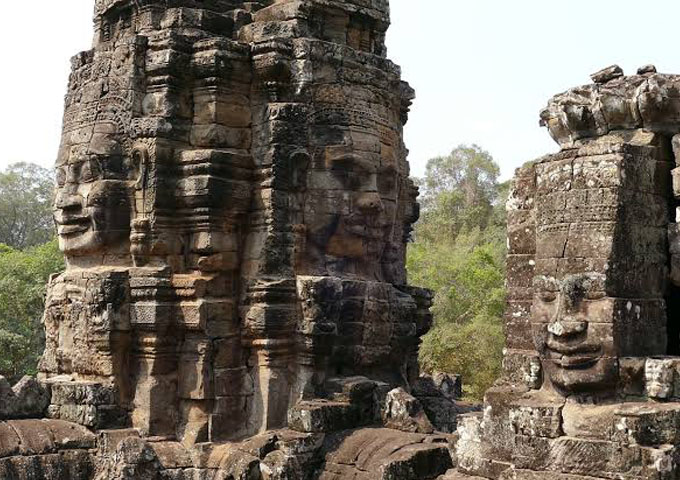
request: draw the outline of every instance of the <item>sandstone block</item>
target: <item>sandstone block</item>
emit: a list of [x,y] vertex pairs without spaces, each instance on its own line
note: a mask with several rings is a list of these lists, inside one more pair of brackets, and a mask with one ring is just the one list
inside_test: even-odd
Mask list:
[[251,134],[250,129],[229,127],[216,124],[210,124],[208,125],[197,125],[192,128],[191,135],[191,144],[196,147],[246,149],[251,146]]
[[20,454],[24,456],[37,455],[51,453],[56,451],[56,447],[52,433],[47,422],[42,420],[12,420],[7,422],[7,425],[11,427],[16,433],[20,443]]
[[456,431],[458,414],[464,412],[465,408],[460,408],[454,403],[453,398],[447,395],[444,390],[437,386],[430,376],[421,376],[413,386],[413,396],[420,402],[427,417],[436,431],[447,433],[452,433]]
[[556,438],[562,435],[562,405],[527,405],[519,404],[512,407],[510,411],[510,419],[516,434],[534,437]]
[[612,65],[601,70],[591,75],[593,82],[600,84],[604,84],[608,82],[617,78],[623,77],[624,74],[622,69],[617,65]]
[[308,433],[331,432],[347,429],[352,425],[358,423],[358,414],[357,409],[348,403],[319,400],[311,402],[300,402],[289,411],[288,418],[289,427],[296,431]]
[[388,393],[386,398],[382,416],[384,426],[398,430],[414,433],[432,433],[434,429],[423,408],[419,401],[414,397],[401,388],[392,390]]
[[680,169],[676,168],[671,171],[672,178],[672,182],[673,194],[676,199],[680,197]]
[[508,233],[509,251],[514,254],[530,254],[535,253],[536,247],[536,222],[534,213],[530,210],[510,210],[508,213]]
[[675,444],[678,440],[677,426],[680,421],[680,410],[677,405],[653,404],[649,405],[632,403],[619,406],[614,418],[614,438],[646,446],[651,446],[665,444]]
[[115,404],[117,393],[114,388],[98,383],[88,383],[82,382],[78,383],[68,382],[51,382],[50,387],[52,392],[51,403],[54,405],[88,405],[95,406]]
[[675,163],[680,166],[680,134],[677,135],[674,135],[671,140],[672,148],[675,159]]
[[508,280],[508,288],[510,292],[510,297],[514,300],[523,300],[529,298],[533,295],[532,288],[536,263],[533,255],[511,255],[507,258]]
[[0,422],[0,458],[10,457],[19,454],[20,450],[20,439],[14,429],[6,422]]
[[97,432],[97,446],[107,456],[112,455],[116,452],[120,443],[129,436],[135,437],[139,437],[139,431],[135,429],[129,428],[127,429],[105,429]]

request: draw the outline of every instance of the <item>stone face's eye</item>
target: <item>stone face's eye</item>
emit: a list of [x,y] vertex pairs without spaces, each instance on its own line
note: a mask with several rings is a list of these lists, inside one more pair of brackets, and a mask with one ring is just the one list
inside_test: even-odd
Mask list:
[[354,180],[355,176],[351,171],[347,171],[342,169],[335,169],[335,168],[331,170],[332,175],[339,183],[343,189],[350,190],[354,190]]
[[396,188],[397,181],[395,172],[391,170],[383,171],[378,174],[378,188],[381,194],[389,194],[393,192]]
[[100,176],[100,170],[98,162],[94,159],[84,161],[81,167],[80,174],[80,181],[86,183],[91,182],[97,180]]
[[348,186],[349,190],[357,191],[361,190],[363,185],[367,178],[366,176],[359,173],[354,173],[349,176]]
[[67,179],[67,173],[65,167],[61,167],[56,170],[56,178],[55,176],[56,183],[59,187],[63,187],[66,183]]
[[341,173],[339,174],[353,172],[355,168],[354,162],[352,158],[342,158],[334,159],[331,165],[331,170],[335,173]]
[[342,183],[343,188],[353,191],[359,189],[362,183],[367,177],[358,164],[351,158],[343,158],[334,160],[331,167],[331,171],[336,178]]
[[100,178],[112,176],[118,176],[120,172],[121,168],[120,167],[122,162],[120,157],[112,157],[108,158],[103,158],[95,160],[95,167],[94,167],[97,171]]
[[601,299],[605,297],[605,292],[600,290],[596,290],[594,291],[587,291],[585,297],[589,300],[597,300]]
[[80,169],[80,180],[85,183],[90,182],[94,179],[94,175],[91,168],[90,162],[86,161],[82,165]]
[[543,302],[550,303],[556,300],[557,296],[557,293],[553,291],[540,291],[538,295],[539,297]]

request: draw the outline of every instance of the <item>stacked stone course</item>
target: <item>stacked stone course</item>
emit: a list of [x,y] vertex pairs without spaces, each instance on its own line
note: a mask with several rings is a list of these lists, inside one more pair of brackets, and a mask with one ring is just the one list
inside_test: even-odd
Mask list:
[[508,302],[505,317],[506,344],[502,378],[487,392],[481,413],[456,402],[460,380],[447,375],[420,376],[417,360],[420,338],[431,328],[431,292],[406,284],[405,248],[418,213],[417,190],[410,178],[402,132],[414,94],[387,57],[384,40],[390,17],[387,0],[97,0],[93,49],[73,57],[56,172],[55,221],[68,268],[50,280],[44,316],[46,339],[38,380],[24,379],[12,388],[0,377],[0,479],[276,480],[475,479],[522,480],[672,480],[680,477],[680,367],[678,327],[680,265],[680,78],[646,66],[630,77],[615,65],[593,75],[593,83],[552,98],[540,118],[562,149],[518,170],[508,204]]

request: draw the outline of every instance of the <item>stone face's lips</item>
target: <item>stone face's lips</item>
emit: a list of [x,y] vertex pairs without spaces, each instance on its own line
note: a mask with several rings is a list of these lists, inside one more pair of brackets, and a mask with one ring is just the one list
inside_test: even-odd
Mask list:
[[601,357],[602,350],[601,346],[592,344],[582,343],[571,345],[558,342],[553,339],[549,339],[546,346],[550,360],[559,367],[568,369],[571,368],[587,368],[595,364]]
[[597,345],[582,343],[572,345],[558,342],[551,339],[549,339],[547,343],[547,350],[563,355],[575,355],[585,353],[596,353],[600,351],[601,347]]
[[77,224],[73,225],[68,225],[58,226],[57,230],[59,235],[67,236],[82,233],[88,230],[90,226],[83,224]]
[[71,235],[84,232],[88,230],[90,226],[90,218],[87,216],[64,216],[56,213],[55,218],[55,222],[57,226],[58,235]]
[[368,215],[355,215],[344,216],[343,220],[344,226],[346,231],[356,236],[368,239],[377,240],[383,239],[386,233],[385,230],[390,225],[383,219]]
[[579,369],[588,368],[594,365],[600,360],[602,353],[602,347],[597,345],[582,343],[571,345],[560,343],[550,339],[546,347],[549,359],[557,366],[566,369]]
[[357,224],[346,224],[346,230],[356,236],[369,239],[377,240],[381,239],[385,236],[384,227],[371,228],[365,225]]
[[594,365],[602,358],[598,356],[564,355],[551,355],[551,361],[559,367],[566,369],[583,369],[588,368]]

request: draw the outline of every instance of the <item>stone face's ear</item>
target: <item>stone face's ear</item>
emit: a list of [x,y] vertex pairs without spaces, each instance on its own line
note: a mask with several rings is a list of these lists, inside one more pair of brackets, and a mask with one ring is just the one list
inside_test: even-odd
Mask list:
[[311,162],[311,158],[309,154],[306,150],[299,150],[292,153],[290,157],[289,164],[290,184],[292,189],[297,190],[303,189],[306,185],[306,174]]
[[151,250],[151,239],[150,224],[148,216],[153,207],[149,203],[149,185],[150,155],[146,146],[141,145],[133,148],[132,152],[128,161],[127,172],[133,197],[134,213],[132,217],[130,242],[133,261],[136,266],[142,266],[146,264]]
[[148,187],[148,181],[150,158],[148,150],[146,147],[142,146],[133,149],[130,161],[130,173],[129,177],[134,183],[135,190],[146,190]]

